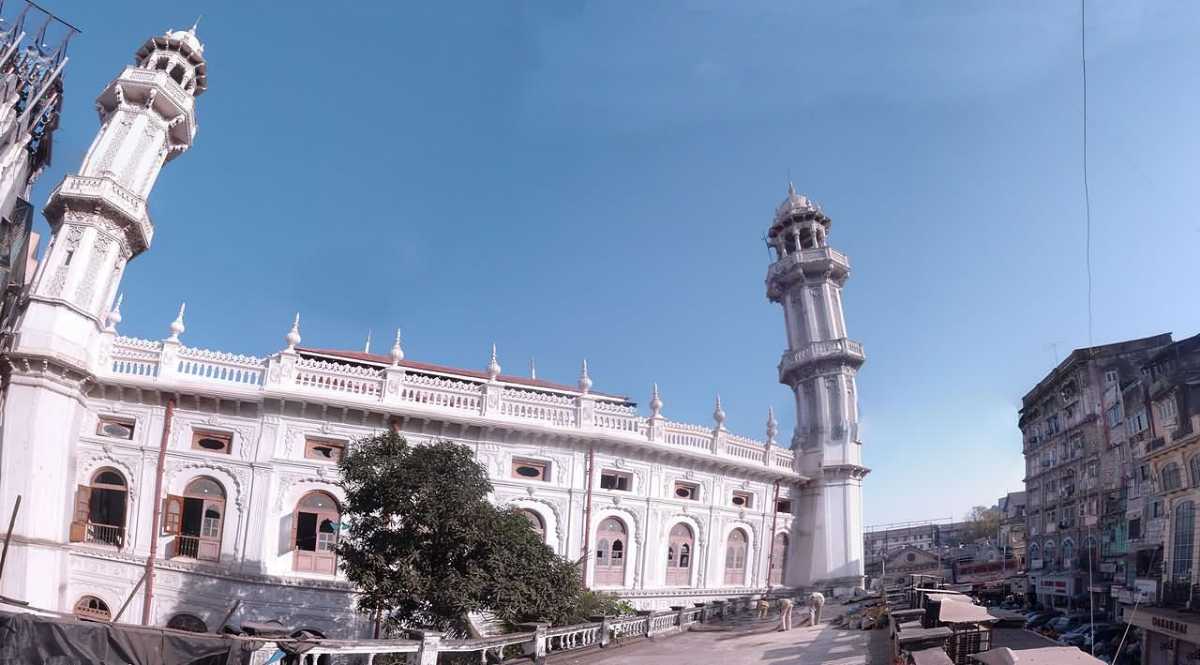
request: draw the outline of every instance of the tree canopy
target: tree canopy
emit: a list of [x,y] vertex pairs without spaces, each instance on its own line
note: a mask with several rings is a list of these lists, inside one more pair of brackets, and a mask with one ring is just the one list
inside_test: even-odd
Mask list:
[[973,542],[986,539],[998,539],[998,532],[1002,517],[1001,512],[995,507],[990,508],[982,506],[975,506],[968,512],[965,520],[964,537],[964,542]]
[[511,623],[539,620],[561,623],[573,618],[582,593],[579,566],[557,555],[543,543],[520,512],[495,507],[487,500],[494,487],[468,447],[450,442],[410,446],[402,436],[391,432],[356,442],[340,462],[347,499],[344,511],[348,527],[337,548],[343,571],[360,590],[359,608],[370,613],[378,611],[394,627],[422,628],[464,633],[467,612],[486,610]]

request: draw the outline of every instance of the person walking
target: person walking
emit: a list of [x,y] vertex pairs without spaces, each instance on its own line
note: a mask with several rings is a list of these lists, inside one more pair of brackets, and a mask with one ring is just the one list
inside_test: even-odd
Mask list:
[[780,599],[780,626],[777,630],[781,632],[791,630],[792,626],[792,614],[794,603],[790,598],[785,597]]
[[820,623],[821,617],[821,611],[825,601],[824,595],[819,592],[813,592],[809,597],[810,625],[814,626]]

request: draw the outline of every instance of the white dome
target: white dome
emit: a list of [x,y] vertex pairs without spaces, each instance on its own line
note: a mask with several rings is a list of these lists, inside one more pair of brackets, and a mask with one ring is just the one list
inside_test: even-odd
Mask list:
[[188,30],[168,31],[166,36],[170,39],[177,40],[186,43],[197,53],[203,53],[204,47],[196,35],[194,29]]

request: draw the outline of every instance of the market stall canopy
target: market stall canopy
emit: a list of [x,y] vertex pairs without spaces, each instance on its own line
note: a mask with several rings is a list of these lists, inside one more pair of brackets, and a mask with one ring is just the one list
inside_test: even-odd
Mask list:
[[959,594],[941,593],[931,593],[926,596],[927,601],[939,602],[939,603],[948,601],[969,604],[974,602],[967,596]]
[[1103,661],[1091,656],[1077,648],[1065,647],[1047,647],[1015,651],[1005,647],[993,649],[982,653],[972,654],[971,658],[985,665],[1104,665]]
[[944,602],[940,603],[938,621],[942,623],[989,623],[999,621],[998,617],[994,616],[984,607],[965,602]]

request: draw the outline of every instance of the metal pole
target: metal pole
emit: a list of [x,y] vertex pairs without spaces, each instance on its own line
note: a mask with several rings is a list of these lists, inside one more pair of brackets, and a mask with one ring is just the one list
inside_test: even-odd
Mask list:
[[10,519],[10,523],[7,530],[4,538],[3,549],[0,553],[0,578],[2,578],[10,542],[15,523],[21,505],[22,495],[17,495]]
[[[774,563],[774,551],[775,531],[777,527],[779,487],[780,483],[778,479],[774,481],[774,503],[772,515],[772,520],[770,536],[768,543],[768,567],[767,588],[769,592],[772,585],[771,576]],[[781,573],[781,584],[783,578]],[[785,561],[781,566],[786,564]]]
[[584,528],[582,543],[582,558],[581,575],[585,588],[587,579],[586,573],[587,567],[587,562],[590,557],[590,534],[592,510],[594,463],[594,446],[589,448],[587,463],[586,499],[585,503]]
[[165,413],[155,478],[155,488],[153,502],[153,514],[150,535],[150,547],[146,562],[144,579],[145,583],[142,617],[142,626],[150,624],[155,576],[155,563],[157,553],[163,495],[163,480],[165,461],[175,406],[175,398],[168,398]]
[[215,632],[220,632],[228,622],[241,605],[242,601],[239,599],[234,604],[214,631]]
[[111,619],[111,623],[118,623],[121,617],[145,581],[146,577],[146,573],[144,572],[132,591],[128,595],[126,599],[115,616]]

